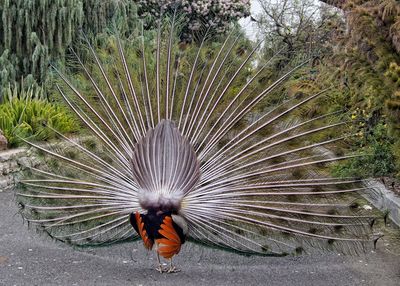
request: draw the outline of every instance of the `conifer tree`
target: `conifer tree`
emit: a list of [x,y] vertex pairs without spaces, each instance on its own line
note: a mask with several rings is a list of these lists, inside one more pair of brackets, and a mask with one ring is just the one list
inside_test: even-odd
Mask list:
[[124,1],[112,0],[106,1],[84,0],[3,0],[0,3],[0,12],[1,18],[0,23],[0,100],[3,88],[20,81],[24,77],[32,77],[39,84],[44,84],[48,76],[48,65],[50,61],[64,61],[67,48],[79,35],[79,31],[82,30],[89,34],[97,34],[103,32],[115,23],[122,33],[127,33],[130,25],[136,17],[136,6],[134,1]]

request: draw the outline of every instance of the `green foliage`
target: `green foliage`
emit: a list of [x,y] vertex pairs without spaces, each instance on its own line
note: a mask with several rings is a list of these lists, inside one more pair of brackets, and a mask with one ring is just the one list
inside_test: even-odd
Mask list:
[[359,177],[377,177],[394,175],[396,170],[394,154],[393,153],[393,138],[388,137],[386,127],[385,125],[380,123],[375,127],[371,133],[366,135],[364,139],[359,140],[358,153],[362,156],[353,158],[344,163],[338,165],[333,168],[333,175],[340,177],[346,177],[350,176]]
[[[139,32],[129,39],[121,41],[132,81],[134,86],[143,86],[136,92],[143,93],[138,96],[140,100],[144,95],[147,99],[147,87],[152,103],[152,107],[156,106],[156,79],[154,75],[156,71],[156,64],[155,49],[157,32],[152,30],[146,32],[144,36]],[[93,45],[111,84],[115,91],[123,91],[129,95],[129,87],[124,80],[125,76],[120,72],[124,70],[119,54],[117,40],[115,35],[100,34],[95,37]],[[178,106],[183,100],[192,66],[198,51],[199,44],[195,42],[187,43],[180,42],[178,36],[181,31],[177,31],[177,37],[174,42],[171,62],[180,65],[179,74],[171,73],[172,81],[177,75],[176,86],[175,103],[173,107]],[[235,31],[233,35],[225,46],[224,51],[217,64],[218,66],[235,40],[238,47],[231,50],[227,56],[224,67],[221,72],[221,82],[214,82],[214,86],[218,86],[218,92],[209,95],[217,99],[224,86],[234,75],[241,64],[252,49],[251,43],[241,31]],[[210,68],[209,59],[217,54],[224,42],[211,36],[212,40],[205,42],[198,59],[197,70],[202,69],[204,64],[207,68],[203,74],[196,72],[189,91],[200,93],[200,89],[195,90],[197,81],[206,78]],[[98,105],[100,101],[87,76],[83,70],[75,65],[68,68],[75,73],[70,79],[93,105]],[[104,95],[112,97],[110,90],[89,50],[80,47],[80,57]],[[223,112],[229,101],[238,92],[254,70],[251,69],[251,62],[240,73],[225,92],[226,96],[217,107]],[[163,57],[160,61],[161,78],[165,79],[167,68],[167,58]],[[146,86],[142,60],[143,50],[146,57],[146,68],[148,75],[147,79],[149,82]],[[76,97],[61,81],[60,84],[63,89],[72,98]],[[169,38],[168,24],[162,32],[164,40]],[[166,88],[166,82],[161,80],[161,94]],[[165,104],[161,103],[161,114],[165,112],[164,108]],[[257,85],[257,89],[264,89],[266,85]],[[118,77],[122,77],[122,87]],[[160,49],[167,49],[163,45]],[[148,111],[142,109],[143,114]],[[176,108],[173,112],[179,112]]]
[[34,0],[19,0],[13,1],[5,0],[0,2],[0,15],[2,15],[0,22],[0,101],[2,96],[3,88],[7,88],[9,84],[19,83],[21,78],[30,76],[36,80],[39,85],[47,85],[48,73],[48,66],[50,62],[64,62],[68,47],[81,35],[81,30],[90,35],[103,32],[110,28],[116,27],[119,32],[123,34],[129,33],[133,21],[136,17],[136,6],[134,1],[126,1],[112,0],[108,1],[82,0],[62,0],[54,1],[44,0],[40,1]]
[[36,100],[47,100],[46,95],[42,86],[37,85],[37,84],[30,75],[26,81],[22,77],[20,84],[14,82],[13,86],[9,83],[7,88],[4,89],[3,92],[4,101],[10,102],[14,99],[29,100],[35,99]]
[[391,80],[396,86],[398,88],[400,88],[400,67],[397,63],[393,62],[391,63],[390,63],[389,67],[385,74],[385,76]]
[[[331,85],[331,89],[326,92],[326,96],[319,98],[308,113],[314,116],[337,111],[344,111],[338,115],[345,121],[351,120],[354,124],[349,124],[342,132],[354,135],[348,139],[346,146],[339,146],[343,149],[341,152],[361,154],[364,155],[341,163],[333,172],[335,176],[355,176],[359,177],[378,176],[393,176],[399,174],[400,155],[397,147],[399,135],[392,131],[394,127],[393,122],[389,117],[396,116],[398,108],[394,99],[390,105],[388,101],[394,89],[390,82],[386,80],[384,74],[374,71],[374,66],[359,58],[346,67],[334,64],[337,59],[344,55],[337,55],[332,58],[326,57],[323,62],[313,68],[317,71],[315,81],[309,81],[305,75],[300,80],[290,80],[287,84],[288,88],[295,89],[299,92],[311,94]],[[306,112],[300,116],[308,118]],[[392,111],[388,113],[389,105]],[[333,132],[332,136],[338,135]],[[309,68],[308,73],[313,69]]]
[[[328,16],[334,30],[323,24],[316,29],[308,28],[302,30],[302,36],[318,38],[325,37],[324,41],[315,44],[310,54],[319,56],[310,65],[305,67],[300,71],[285,84],[285,91],[291,96],[298,94],[313,94],[328,87],[332,88],[316,101],[314,106],[298,115],[305,118],[337,111],[344,111],[340,115],[343,121],[353,119],[354,124],[350,124],[341,132],[356,135],[347,140],[347,145],[341,147],[341,153],[354,152],[368,155],[341,163],[335,174],[363,176],[400,176],[400,67],[400,56],[396,51],[400,46],[396,41],[400,31],[398,12],[400,8],[398,1],[387,0],[383,1],[371,0],[346,1],[353,4],[344,6],[346,21],[346,26],[340,17]],[[281,64],[292,66],[298,62],[297,58],[306,52],[301,46],[301,38],[292,38],[295,42],[296,50],[293,57],[289,54],[282,54]],[[285,41],[279,42],[280,37],[275,37],[275,45],[285,47]],[[282,73],[282,65],[277,65],[274,69]],[[270,57],[271,51],[265,50],[264,55]],[[302,0],[295,3],[306,3],[308,0]],[[332,130],[332,136],[338,136]]]
[[[61,133],[69,133],[77,131],[80,128],[78,123],[65,107],[56,105],[40,99],[33,99],[25,96],[25,99],[21,96],[11,96],[5,103],[0,105],[0,127],[8,141],[9,147],[15,147],[21,144],[22,142],[21,138],[41,141],[50,139],[55,137],[56,133],[50,129],[54,129]],[[32,94],[32,89],[28,89],[25,93]]]
[[166,15],[179,15],[182,26],[180,37],[181,41],[192,41],[194,35],[203,29],[209,29],[209,33],[216,34],[225,32],[232,23],[236,22],[240,19],[250,15],[250,0],[232,1],[211,0],[207,1],[202,0],[186,1],[177,0],[157,1],[152,1],[142,0],[138,1],[138,13],[144,21],[146,29],[152,29],[157,28],[159,19],[161,14]]

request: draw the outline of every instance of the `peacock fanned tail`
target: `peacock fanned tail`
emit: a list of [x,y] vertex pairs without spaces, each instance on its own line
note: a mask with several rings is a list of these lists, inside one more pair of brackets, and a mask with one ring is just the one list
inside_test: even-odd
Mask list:
[[360,252],[372,247],[375,236],[372,227],[374,219],[357,204],[359,193],[368,191],[357,178],[337,179],[329,177],[326,166],[335,161],[349,159],[352,155],[336,157],[326,150],[348,137],[343,131],[346,124],[333,114],[317,115],[302,121],[299,115],[318,98],[324,95],[324,91],[308,96],[277,96],[277,87],[306,63],[301,63],[269,84],[265,77],[274,58],[262,64],[257,56],[260,44],[251,49],[241,40],[240,32],[233,30],[220,41],[211,42],[206,31],[201,40],[188,44],[179,41],[179,26],[173,18],[170,24],[161,24],[157,33],[143,31],[129,41],[122,41],[117,36],[111,37],[107,49],[96,50],[89,45],[85,56],[76,55],[76,61],[87,78],[84,85],[73,72],[65,73],[54,67],[61,79],[56,86],[65,102],[75,114],[89,134],[75,138],[68,138],[49,127],[63,141],[47,146],[32,142],[41,161],[40,167],[28,170],[17,189],[17,200],[24,218],[55,239],[76,245],[100,245],[132,239],[138,235],[129,223],[129,215],[136,212],[144,213],[149,206],[174,211],[184,218],[189,228],[188,239],[206,245],[251,254],[273,255],[330,250],[348,253]]

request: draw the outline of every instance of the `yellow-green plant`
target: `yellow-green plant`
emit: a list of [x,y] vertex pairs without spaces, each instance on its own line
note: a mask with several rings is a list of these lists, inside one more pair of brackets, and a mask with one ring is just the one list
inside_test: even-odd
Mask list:
[[17,98],[11,98],[11,99],[0,105],[0,127],[8,141],[9,147],[15,147],[21,144],[24,139],[44,141],[55,137],[54,129],[64,134],[74,132],[78,130],[79,125],[77,121],[68,111],[65,107],[48,102],[43,100],[27,98],[23,99]]
[[23,77],[20,84],[16,83],[15,81],[13,85],[12,86],[10,82],[7,87],[4,91],[4,101],[6,102],[10,102],[14,99],[29,100],[33,99],[42,100],[47,100],[47,97],[42,86],[37,85],[36,83],[25,86]]

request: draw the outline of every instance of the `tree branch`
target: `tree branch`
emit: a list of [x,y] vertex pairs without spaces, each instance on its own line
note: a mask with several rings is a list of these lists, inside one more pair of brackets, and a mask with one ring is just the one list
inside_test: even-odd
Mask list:
[[342,9],[342,8],[347,1],[348,0],[319,0],[319,1],[335,7],[338,8]]

